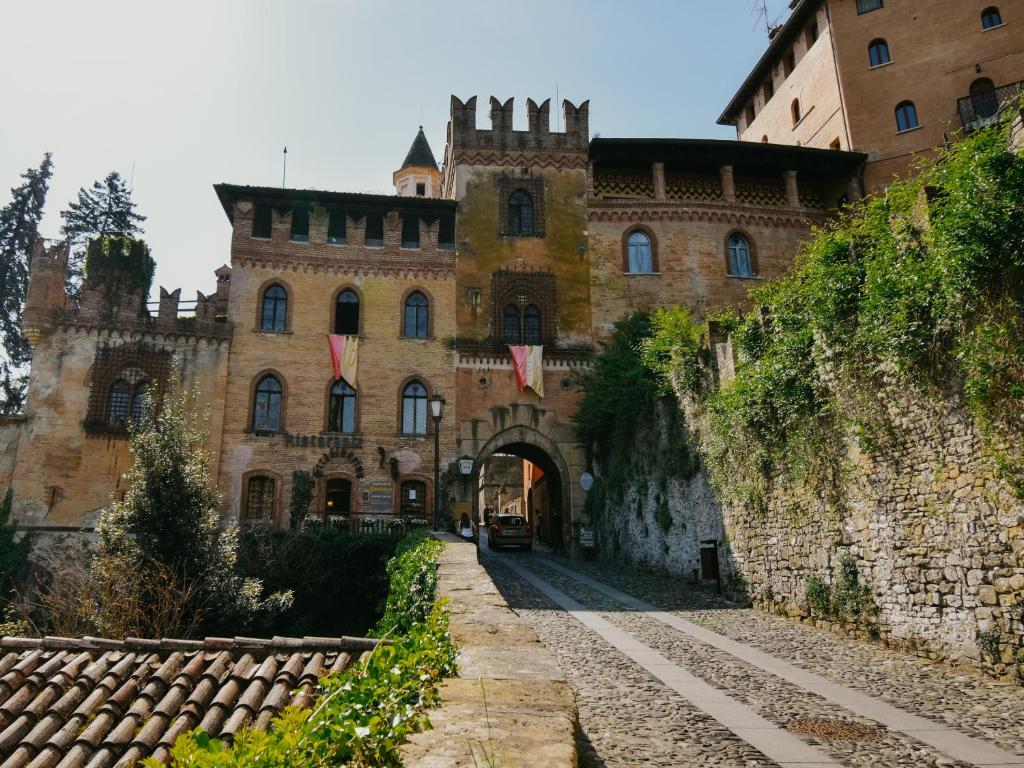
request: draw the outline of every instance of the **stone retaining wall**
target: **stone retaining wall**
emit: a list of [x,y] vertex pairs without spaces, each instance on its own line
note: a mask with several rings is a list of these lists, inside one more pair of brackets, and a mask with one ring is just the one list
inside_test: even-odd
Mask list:
[[[888,434],[878,436],[871,454],[861,452],[848,440],[839,482],[824,498],[779,482],[766,499],[766,510],[720,504],[702,471],[688,478],[659,468],[656,454],[667,449],[665,431],[679,431],[682,418],[677,409],[663,403],[655,422],[638,430],[629,466],[615,468],[628,478],[620,503],[608,505],[598,523],[601,557],[677,573],[692,580],[700,571],[700,542],[718,538],[724,587],[744,588],[754,603],[763,609],[856,632],[927,657],[970,662],[998,676],[1024,676],[1024,504],[998,476],[970,416],[961,409],[955,399],[893,391],[875,393],[887,414]],[[855,562],[858,583],[867,587],[876,616],[867,615],[854,622],[812,615],[807,599],[807,581],[813,574],[835,590],[843,559]]]
[[450,631],[460,650],[458,676],[445,681],[441,687],[442,706],[428,713],[433,729],[413,736],[401,751],[407,768],[472,768],[478,766],[543,766],[547,768],[574,768],[577,764],[575,737],[577,714],[574,696],[554,658],[529,626],[511,610],[488,574],[478,563],[475,545],[448,534],[435,534],[447,544],[439,563],[439,594],[450,601],[451,616]]

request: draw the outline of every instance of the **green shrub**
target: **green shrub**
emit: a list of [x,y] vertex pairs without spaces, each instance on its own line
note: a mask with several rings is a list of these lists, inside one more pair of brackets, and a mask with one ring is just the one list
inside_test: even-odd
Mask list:
[[978,631],[976,639],[976,643],[982,654],[983,658],[995,663],[1000,660],[1000,650],[1002,638],[998,630],[993,629],[985,631]]
[[[340,765],[367,766],[398,766],[400,746],[407,736],[430,726],[424,710],[438,702],[438,681],[455,673],[457,651],[448,634],[448,613],[436,596],[437,559],[444,546],[420,530],[404,538],[387,569],[392,581],[387,610],[375,633],[379,636],[393,635],[393,645],[380,645],[362,661],[340,674],[320,678],[313,709],[288,708],[276,718],[267,732],[242,730],[229,746],[197,729],[179,738],[171,752],[172,765],[193,768],[282,768],[301,765],[316,768]],[[405,609],[418,619],[407,623],[394,614]],[[152,759],[143,762],[149,768],[159,768],[159,763]]]
[[820,577],[815,574],[808,576],[806,587],[806,600],[812,615],[822,616],[826,616],[830,615],[831,609],[831,594],[830,586]]
[[12,518],[13,489],[9,487],[5,492],[0,508],[0,615],[4,614],[4,608],[11,595],[12,591],[19,587],[28,567],[28,558],[31,548],[31,542],[28,535],[24,535],[19,539],[17,535],[17,528]]

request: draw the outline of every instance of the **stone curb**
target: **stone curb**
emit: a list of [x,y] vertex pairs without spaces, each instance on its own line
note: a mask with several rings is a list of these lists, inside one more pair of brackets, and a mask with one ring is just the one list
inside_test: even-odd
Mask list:
[[407,768],[473,768],[484,765],[500,768],[527,765],[549,768],[577,768],[575,736],[578,720],[575,698],[552,653],[541,643],[531,628],[511,610],[478,560],[475,546],[449,534],[434,534],[447,544],[439,562],[439,594],[449,600],[451,635],[460,648],[459,674],[441,685],[442,706],[427,713],[434,728],[411,737],[400,752]]

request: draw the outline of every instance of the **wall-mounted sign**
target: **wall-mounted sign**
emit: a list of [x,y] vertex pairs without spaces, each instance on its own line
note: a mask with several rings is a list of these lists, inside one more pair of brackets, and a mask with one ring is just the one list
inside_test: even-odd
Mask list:
[[466,476],[471,475],[473,470],[474,460],[468,456],[459,457],[458,464],[460,475]]
[[595,529],[588,527],[581,527],[579,530],[579,546],[582,548],[593,548],[595,545]]
[[593,485],[594,481],[593,475],[589,472],[584,471],[580,477],[580,482],[581,488],[585,491],[589,492]]
[[389,480],[372,480],[364,483],[364,497],[367,503],[366,512],[379,513],[391,513],[393,509],[393,503],[394,483]]

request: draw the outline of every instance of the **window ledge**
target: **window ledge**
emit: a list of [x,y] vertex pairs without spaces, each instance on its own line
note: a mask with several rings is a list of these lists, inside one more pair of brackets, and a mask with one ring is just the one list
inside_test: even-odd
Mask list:
[[432,335],[424,337],[420,336],[411,336],[403,334],[400,334],[398,338],[401,340],[409,341],[430,342],[437,341],[436,337]]
[[983,27],[983,32],[987,32],[995,30],[1001,29],[1007,25],[1005,21],[995,26],[987,27],[988,28]]
[[917,126],[903,130],[898,130],[896,135],[901,135],[911,133],[918,130],[922,129],[924,127],[921,125],[917,125]]
[[253,332],[258,334],[270,336],[282,336],[293,335],[294,332],[290,330],[284,330],[278,331],[259,328],[254,328]]
[[368,248],[384,248],[384,244],[383,241],[372,240],[372,241],[363,241],[363,247]]
[[332,241],[328,239],[326,244],[330,246],[348,246],[347,240]]
[[420,244],[413,245],[409,243],[403,243],[399,245],[401,250],[421,250]]
[[624,277],[640,277],[661,276],[662,273],[659,270],[654,272],[623,272]]
[[889,66],[895,62],[890,59],[889,61],[876,65],[869,65],[869,71],[881,69],[885,67]]
[[727,274],[727,277],[734,279],[741,280],[763,280],[764,278],[759,275],[746,275],[748,276],[741,275]]
[[303,237],[299,236],[289,236],[289,242],[294,243],[309,244],[310,241],[308,236]]
[[319,436],[328,437],[339,437],[351,439],[362,438],[362,432],[348,432],[350,433],[336,431],[324,430],[319,433]]
[[272,240],[272,237],[259,237],[251,234],[250,239],[268,242]]
[[271,430],[260,430],[249,426],[244,429],[242,433],[262,437],[276,437],[285,434],[285,429]]

